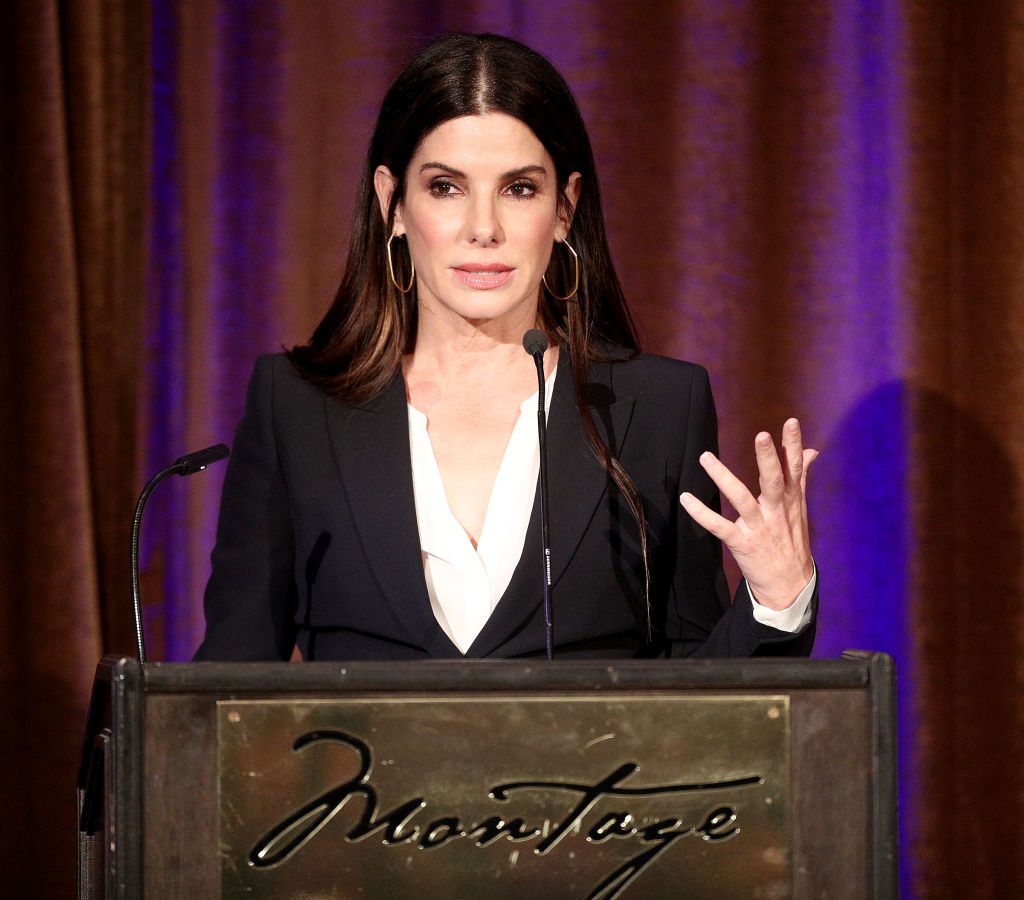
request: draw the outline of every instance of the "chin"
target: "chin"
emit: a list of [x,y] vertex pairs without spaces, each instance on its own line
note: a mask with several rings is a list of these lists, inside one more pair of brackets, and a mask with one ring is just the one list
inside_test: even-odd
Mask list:
[[444,309],[474,324],[480,324],[505,318],[528,318],[532,322],[536,315],[537,300],[513,295],[499,289],[484,291],[458,291],[435,299],[432,304],[435,308]]

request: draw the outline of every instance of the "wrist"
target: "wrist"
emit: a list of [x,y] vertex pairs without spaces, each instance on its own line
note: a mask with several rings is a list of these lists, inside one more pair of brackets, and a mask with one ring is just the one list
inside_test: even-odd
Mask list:
[[807,565],[802,568],[800,575],[786,579],[785,583],[769,584],[753,584],[748,578],[747,583],[752,599],[759,605],[775,611],[782,611],[791,607],[811,582],[814,577],[816,569],[813,560],[808,560]]

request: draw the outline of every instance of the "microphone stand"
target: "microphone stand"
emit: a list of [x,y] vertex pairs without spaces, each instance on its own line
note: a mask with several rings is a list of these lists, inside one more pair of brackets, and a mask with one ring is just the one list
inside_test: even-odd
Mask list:
[[553,647],[554,643],[550,535],[550,527],[548,505],[548,489],[546,439],[546,405],[545,400],[546,388],[544,372],[544,352],[549,344],[543,332],[537,329],[530,329],[524,336],[523,342],[524,348],[532,357],[536,365],[538,381],[538,410],[537,415],[540,458],[540,491],[544,578],[543,603],[545,622],[545,632],[546,654],[548,660],[553,659]]
[[142,515],[147,501],[157,485],[172,474],[177,474],[184,477],[205,469],[208,465],[228,457],[230,450],[225,444],[218,444],[179,458],[171,465],[157,473],[145,486],[137,502],[134,513],[131,537],[131,572],[134,620],[138,658],[140,663],[146,663],[146,657],[142,615],[139,572],[139,543]]

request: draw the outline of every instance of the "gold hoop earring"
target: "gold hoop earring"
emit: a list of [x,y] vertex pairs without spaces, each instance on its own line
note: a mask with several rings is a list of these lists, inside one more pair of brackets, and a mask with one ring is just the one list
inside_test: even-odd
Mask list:
[[394,270],[391,249],[391,242],[398,234],[392,233],[389,237],[386,246],[386,254],[388,271],[389,277],[391,282],[398,291],[403,294],[407,293],[412,289],[415,278],[415,266],[410,256],[411,273],[408,285],[403,288],[397,281]]
[[560,296],[554,293],[546,281],[546,277],[542,275],[542,282],[545,288],[551,296],[560,301],[565,302],[572,300],[578,292],[580,275],[580,264],[578,254],[569,243],[565,237],[560,241],[571,253],[574,259],[575,265],[575,274],[573,287],[570,293],[565,296]]

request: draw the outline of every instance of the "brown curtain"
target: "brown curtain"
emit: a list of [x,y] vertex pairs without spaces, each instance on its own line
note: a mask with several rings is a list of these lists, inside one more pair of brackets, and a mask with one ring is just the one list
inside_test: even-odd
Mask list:
[[910,118],[916,161],[906,235],[913,261],[906,287],[914,305],[913,362],[914,468],[910,493],[918,536],[912,562],[919,743],[914,747],[920,814],[911,824],[913,857],[921,896],[1004,897],[1024,895],[1024,792],[1017,788],[1024,763],[1024,445],[1024,131],[1024,3],[949,4],[938,16],[930,3],[914,4],[908,11],[913,39],[907,61],[912,86]]
[[138,326],[143,282],[142,243],[146,173],[144,157],[147,35],[142,5],[130,2],[57,3],[40,0],[0,5],[0,57],[4,68],[0,100],[0,184],[4,235],[0,251],[0,311],[5,352],[0,357],[0,390],[5,402],[0,447],[3,473],[0,628],[3,638],[0,672],[6,714],[0,761],[0,842],[5,893],[11,896],[68,897],[74,882],[74,783],[89,687],[96,662],[107,647],[131,647],[127,619],[127,530],[135,487],[135,435],[140,343]]
[[[343,254],[358,167],[381,94],[408,54],[442,29],[494,30],[522,38],[555,60],[577,92],[594,141],[614,254],[649,349],[701,361],[713,371],[726,458],[749,480],[753,432],[799,413],[823,453],[812,487],[823,571],[825,651],[859,642],[898,653],[901,669],[905,885],[914,897],[1024,896],[1024,798],[1017,783],[1024,752],[1024,410],[1024,0],[740,3],[464,2],[394,3],[30,0],[0,6],[0,184],[4,233],[0,260],[3,415],[1,674],[8,710],[0,788],[11,809],[0,828],[5,881],[14,895],[67,896],[74,877],[73,781],[92,667],[103,652],[130,650],[127,527],[142,473],[230,434],[254,355],[303,339],[329,300]],[[152,656],[185,658],[201,630],[200,598],[216,509],[218,474],[169,486],[150,521],[146,576]],[[899,441],[871,430],[881,413],[900,417]],[[903,541],[906,549],[872,570],[873,548]],[[891,594],[902,605],[898,627],[875,604]]]

